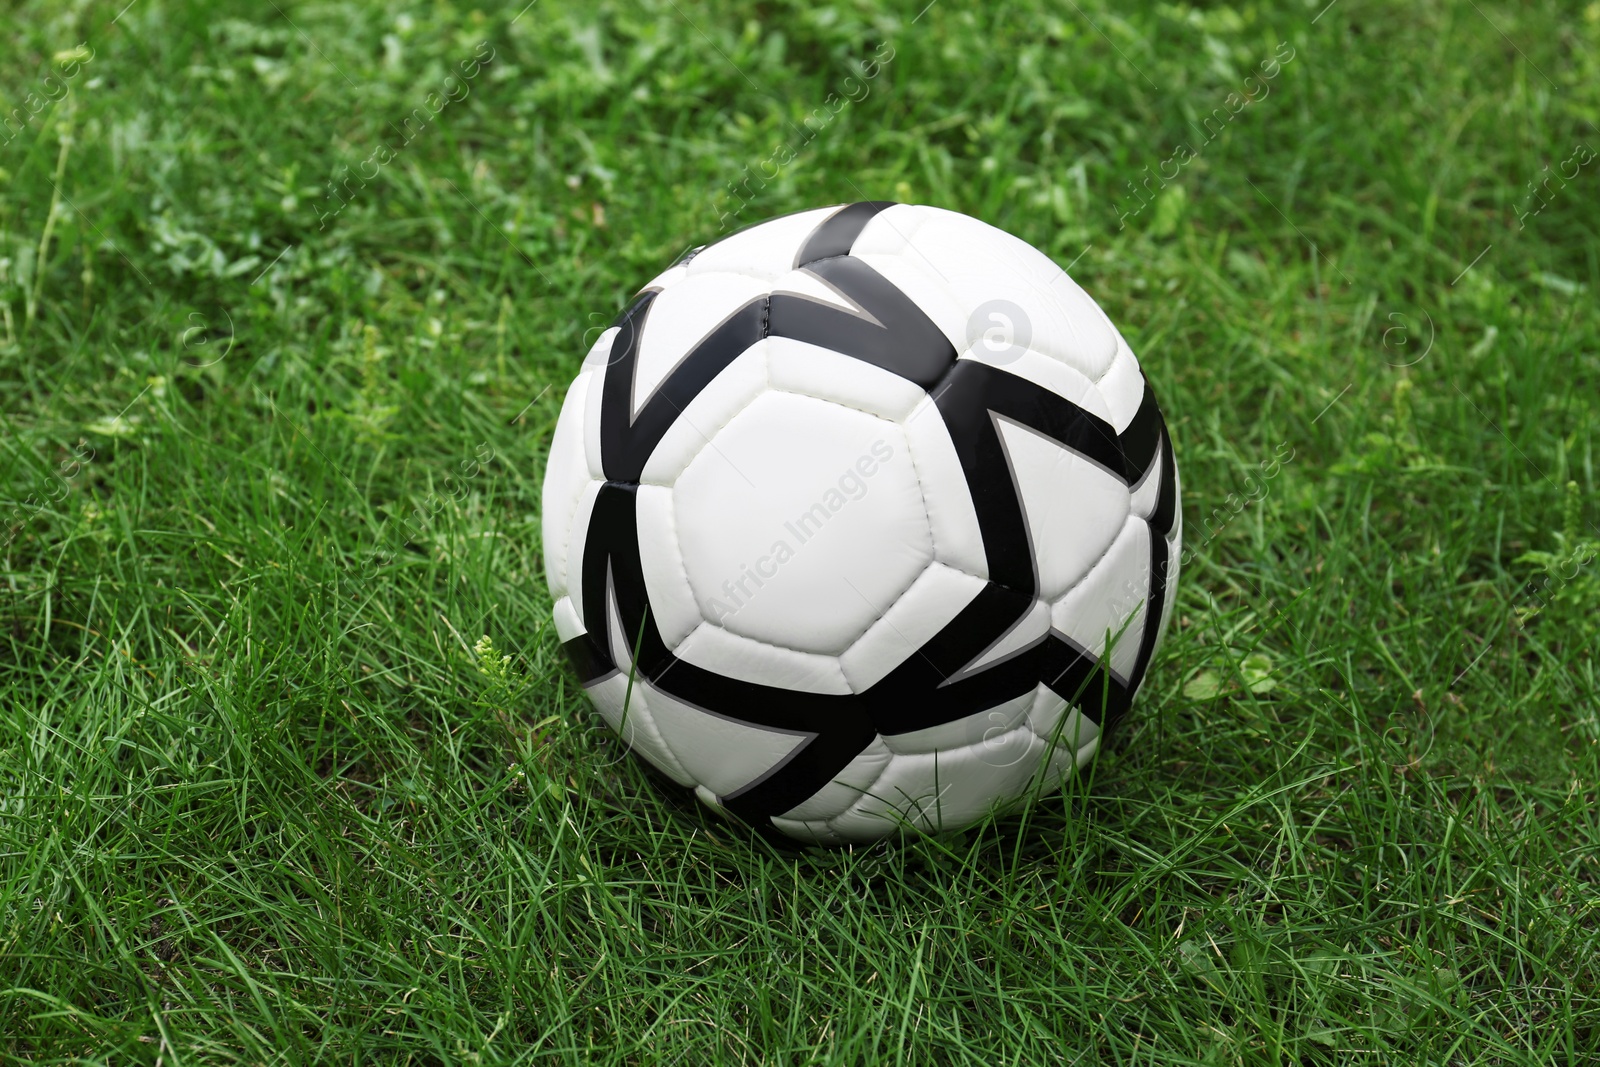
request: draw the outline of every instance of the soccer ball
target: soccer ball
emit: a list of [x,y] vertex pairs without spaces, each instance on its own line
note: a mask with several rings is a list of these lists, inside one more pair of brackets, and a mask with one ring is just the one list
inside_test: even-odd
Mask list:
[[767,221],[688,254],[649,284],[594,344],[563,402],[542,487],[545,559],[557,631],[599,713],[643,759],[714,807],[769,833],[819,843],[869,842],[901,830],[956,830],[1060,782],[1087,762],[1140,687],[1172,610],[1181,533],[1176,466],[1163,419],[1134,354],[1097,304],[1041,251],[978,220],[937,208],[874,202],[806,211]]

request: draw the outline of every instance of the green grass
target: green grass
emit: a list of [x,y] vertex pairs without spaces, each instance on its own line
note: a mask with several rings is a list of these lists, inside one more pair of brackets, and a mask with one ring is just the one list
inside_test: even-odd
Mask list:
[[[1600,167],[1574,148],[1600,149],[1600,5],[1576,3],[1045,4],[567,3],[482,12],[450,3],[23,0],[2,12],[0,184],[0,1059],[7,1063],[612,1062],[1588,1065],[1600,1057],[1600,759],[1596,431],[1600,424]],[[586,708],[548,621],[536,507],[544,453],[586,335],[682,248],[775,213],[872,197],[938,204],[1010,229],[1065,263],[1123,329],[1161,395],[1178,448],[1189,553],[1173,627],[1134,715],[1092,772],[1057,799],[962,836],[830,853],[783,854],[656,788]],[[425,129],[404,121],[488,42],[492,53]],[[472,648],[486,633],[510,666],[488,671]]]

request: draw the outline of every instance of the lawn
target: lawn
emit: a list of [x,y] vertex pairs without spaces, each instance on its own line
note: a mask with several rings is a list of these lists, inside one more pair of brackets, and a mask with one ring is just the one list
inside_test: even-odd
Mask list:
[[[1016,3],[566,2],[477,10],[451,1],[19,0],[0,14],[0,370],[0,1063],[228,1063],[1592,1064],[1600,1059],[1600,724],[1597,433],[1600,428],[1600,4],[1543,2]],[[841,851],[784,852],[658,788],[587,708],[549,620],[537,511],[543,462],[565,387],[597,331],[678,252],[777,213],[868,198],[937,204],[1006,228],[1053,255],[1120,325],[1162,398],[1182,471],[1186,550],[1175,620],[1134,712],[1091,771],[1035,808],[963,834]]]

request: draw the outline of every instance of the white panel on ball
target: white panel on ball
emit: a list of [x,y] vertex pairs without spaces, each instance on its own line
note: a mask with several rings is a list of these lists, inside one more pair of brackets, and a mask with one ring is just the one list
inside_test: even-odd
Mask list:
[[934,561],[917,578],[840,658],[840,665],[855,692],[864,692],[920,650],[926,642],[952,621],[985,587],[985,581]]
[[1098,743],[1101,733],[1097,725],[1053,691],[1041,684],[1035,691],[1033,702],[1026,719],[1029,730],[1044,742],[1053,746],[1058,756],[1063,752],[1073,756],[1074,760],[1088,758],[1083,754]]
[[1096,384],[1108,412],[1105,416],[1117,432],[1123,432],[1134,419],[1144,398],[1146,384],[1137,359],[1119,334],[1117,338],[1117,354],[1110,367]]
[[1006,418],[995,418],[1013,475],[1023,498],[1039,582],[1039,596],[1053,600],[1082,578],[1111,544],[1126,519],[1130,500],[1125,482],[1092,461],[1037,432]]
[[769,389],[765,341],[759,341],[738,356],[686,405],[650,454],[641,474],[641,483],[671,486],[684,469],[706,448],[713,437],[732,419]]
[[928,832],[965,826],[1006,805],[1020,795],[1033,772],[1034,759],[1023,759],[1009,766],[990,766],[971,746],[926,754],[896,755],[870,791],[842,815],[828,821],[828,826],[847,840],[875,840],[902,826]]
[[679,477],[674,487],[674,505],[686,569],[705,618],[735,633],[774,645],[827,654],[840,654],[903,593],[933,556],[920,487],[898,425],[833,403],[789,393],[767,393],[732,419]]
[[605,328],[597,337],[583,361],[582,367],[584,371],[603,369],[610,361],[615,341],[620,332],[619,328],[613,325]]
[[873,741],[827,784],[805,801],[782,814],[787,818],[802,821],[824,820],[841,814],[861,798],[864,792],[871,789],[892,758],[892,754],[879,737]]
[[1112,643],[1109,662],[1118,679],[1125,682],[1133,674],[1142,638],[1149,592],[1149,568],[1150,530],[1146,522],[1130,517],[1099,563],[1051,606],[1052,626],[1082,649],[1099,656],[1105,655],[1108,634]]
[[719,796],[732,793],[760,778],[789,756],[810,734],[760,729],[682,702],[648,685],[650,716],[655,729],[677,761],[693,779]]
[[689,273],[693,275],[717,272],[731,272],[772,284],[793,269],[795,256],[810,234],[836,210],[837,206],[809,210],[769,220],[759,225],[735,233],[701,250],[688,264]]
[[691,275],[659,293],[649,305],[645,326],[638,347],[631,392],[633,414],[641,409],[662,381],[709,332],[751,301],[765,298],[769,289],[761,280],[720,273],[700,276]]
[[602,717],[627,745],[680,785],[695,785],[695,778],[680,765],[655,728],[644,690],[636,677],[630,690],[628,673],[621,672],[589,686],[588,693]]
[[835,656],[794,650],[754,640],[734,633],[708,622],[702,624],[675,649],[679,659],[708,671],[738,680],[808,693],[839,695],[849,694],[851,690]]
[[586,372],[578,376],[565,398],[550,449],[541,497],[541,522],[552,524],[554,536],[546,537],[545,568],[553,598],[563,597],[567,588],[567,557],[573,521],[581,496],[592,480],[584,455],[582,414],[592,376]]
[[553,619],[559,639],[563,642],[569,641],[586,632],[586,627],[574,608],[571,596],[563,596],[556,601],[553,610]]
[[791,339],[774,337],[766,342],[770,382],[774,389],[822,399],[890,421],[904,420],[928,394],[915,384],[882,369],[819,346]]
[[989,572],[985,549],[971,494],[958,454],[934,401],[929,398],[923,400],[902,425],[908,448],[920,480],[925,508],[930,526],[935,558],[940,562],[977,577],[987,579]]
[[657,627],[668,650],[674,650],[704,620],[687,577],[680,549],[672,505],[672,490],[662,486],[642,485],[636,491],[636,511],[641,563],[651,610]]

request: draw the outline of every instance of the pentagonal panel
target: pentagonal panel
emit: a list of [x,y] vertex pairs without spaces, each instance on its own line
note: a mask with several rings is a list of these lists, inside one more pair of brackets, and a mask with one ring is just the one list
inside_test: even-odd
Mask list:
[[733,418],[675,481],[673,490],[680,544],[690,582],[705,618],[730,632],[770,644],[812,653],[840,654],[891,606],[931,559],[931,542],[923,500],[904,437],[896,424],[824,401],[787,393],[768,393]]

